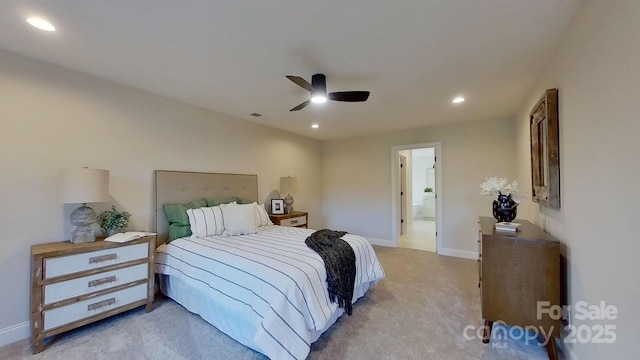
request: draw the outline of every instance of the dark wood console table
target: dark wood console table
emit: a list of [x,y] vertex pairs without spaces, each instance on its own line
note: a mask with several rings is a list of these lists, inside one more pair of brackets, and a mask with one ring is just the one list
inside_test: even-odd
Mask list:
[[548,309],[552,306],[560,304],[561,261],[560,256],[560,242],[528,221],[517,219],[513,221],[521,224],[516,232],[498,231],[494,228],[495,218],[479,217],[479,266],[482,312],[482,316],[485,321],[484,343],[489,343],[491,338],[491,328],[494,322],[500,321],[508,325],[521,327],[534,326],[541,335],[544,328],[546,346],[550,359],[557,360],[557,354],[554,337],[559,337],[562,325],[561,319],[552,319],[547,311],[538,315],[538,302],[547,302],[542,307]]

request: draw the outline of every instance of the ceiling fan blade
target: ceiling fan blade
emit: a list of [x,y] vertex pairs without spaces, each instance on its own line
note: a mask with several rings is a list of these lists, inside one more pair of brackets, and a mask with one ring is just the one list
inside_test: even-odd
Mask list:
[[297,111],[302,109],[308,105],[309,105],[311,101],[310,100],[306,100],[306,101],[298,105],[290,110],[291,111]]
[[328,99],[336,101],[351,102],[362,102],[367,100],[369,96],[370,92],[368,91],[346,91],[344,92],[333,92],[328,94]]
[[302,78],[297,76],[286,75],[287,78],[299,86],[309,91],[312,91],[313,89],[312,85],[308,82]]

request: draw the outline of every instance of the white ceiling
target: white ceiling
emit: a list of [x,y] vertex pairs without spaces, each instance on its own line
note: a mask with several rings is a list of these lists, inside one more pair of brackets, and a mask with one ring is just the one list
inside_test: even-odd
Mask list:
[[[250,0],[121,0],[99,1],[75,0],[2,0],[0,4],[0,49],[31,57],[240,118],[321,140],[336,139],[459,121],[483,120],[513,116],[547,62],[580,4],[580,0],[327,0],[315,1],[289,0],[268,1]],[[295,112],[288,111],[308,98],[309,93],[286,79],[284,75],[297,75],[309,80],[314,73],[326,73],[328,91],[370,90],[369,101],[362,103],[327,102]],[[28,26],[24,19],[33,13],[48,18],[57,28],[56,33],[46,33]],[[450,101],[459,94],[467,98],[463,104],[455,105]],[[309,128],[315,122],[321,125],[319,129]],[[250,116],[254,112],[264,115],[257,118]]]

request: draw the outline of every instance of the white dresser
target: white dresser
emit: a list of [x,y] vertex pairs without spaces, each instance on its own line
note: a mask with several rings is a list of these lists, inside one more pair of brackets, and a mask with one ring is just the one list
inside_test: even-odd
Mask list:
[[42,351],[45,346],[44,342],[46,338],[146,304],[147,312],[151,311],[154,294],[154,284],[153,257],[155,249],[155,236],[149,236],[123,243],[101,241],[79,244],[73,244],[69,242],[56,242],[33,245],[31,249],[32,260],[31,265],[32,290],[31,297],[31,328],[34,354]]

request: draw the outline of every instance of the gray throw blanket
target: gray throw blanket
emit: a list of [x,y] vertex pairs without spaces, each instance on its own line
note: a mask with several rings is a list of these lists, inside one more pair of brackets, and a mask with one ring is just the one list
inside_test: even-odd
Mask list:
[[349,244],[340,238],[348,232],[323,229],[315,232],[305,240],[305,244],[310,248],[317,252],[324,261],[327,275],[327,286],[330,299],[340,307],[344,308],[349,317],[352,313],[352,302],[356,270],[355,253]]

